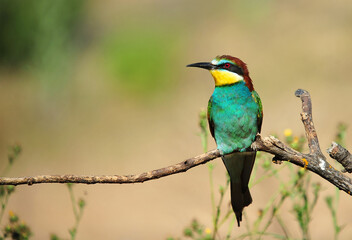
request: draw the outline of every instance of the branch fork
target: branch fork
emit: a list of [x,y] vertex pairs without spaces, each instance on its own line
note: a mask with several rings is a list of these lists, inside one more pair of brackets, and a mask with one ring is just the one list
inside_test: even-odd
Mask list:
[[[287,161],[304,168],[317,174],[331,183],[340,189],[351,195],[352,189],[352,180],[331,166],[327,161],[320,148],[317,134],[314,125],[312,117],[312,106],[310,96],[307,90],[298,89],[295,93],[296,97],[300,98],[302,102],[302,108],[301,119],[304,126],[310,152],[307,154],[301,153],[287,146],[277,139],[271,136],[263,139],[259,134],[256,139],[256,140],[252,145],[253,148],[258,150],[267,152],[273,154],[274,156],[273,160]],[[332,147],[328,149],[330,156],[340,162],[348,172],[352,172],[352,157],[350,153],[341,146],[335,143]]]

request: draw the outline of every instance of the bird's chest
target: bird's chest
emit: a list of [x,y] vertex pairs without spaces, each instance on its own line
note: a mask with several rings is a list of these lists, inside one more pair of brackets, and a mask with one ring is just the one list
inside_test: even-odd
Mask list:
[[243,125],[246,125],[254,123],[253,121],[256,121],[257,117],[257,108],[256,104],[251,97],[246,97],[228,96],[226,97],[220,97],[222,98],[213,97],[212,110],[213,115],[212,118],[216,127],[221,129],[228,130],[240,128],[244,131]]
[[249,147],[253,141],[258,130],[257,123],[257,119],[258,107],[253,98],[250,92],[241,92],[237,89],[216,89],[212,95],[211,118],[214,124],[214,136],[219,149],[228,152],[235,150],[243,150]]

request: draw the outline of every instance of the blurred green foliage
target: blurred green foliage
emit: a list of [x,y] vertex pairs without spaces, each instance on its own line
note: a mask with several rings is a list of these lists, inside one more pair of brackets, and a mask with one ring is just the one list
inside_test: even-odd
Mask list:
[[335,138],[335,142],[339,144],[344,147],[346,147],[346,138],[348,125],[345,123],[342,122],[338,124],[337,128],[337,132]]
[[[228,173],[225,186],[219,185],[219,202],[215,205],[215,195],[212,172],[215,165],[209,165],[210,184],[210,188],[212,207],[212,215],[213,224],[212,229],[206,227],[199,223],[195,218],[190,225],[185,227],[183,231],[183,236],[187,239],[202,240],[229,239],[262,239],[265,235],[273,239],[297,239],[293,234],[289,226],[281,215],[287,215],[287,210],[283,210],[285,202],[291,202],[291,211],[301,231],[301,235],[299,239],[313,239],[310,235],[310,224],[313,218],[313,212],[321,195],[322,188],[319,182],[312,182],[311,179],[312,174],[304,168],[299,168],[293,167],[291,163],[279,161],[266,153],[258,152],[251,179],[249,185],[250,188],[260,183],[269,178],[274,178],[281,184],[277,191],[273,194],[265,206],[259,209],[257,218],[254,221],[248,217],[245,211],[243,212],[245,220],[243,224],[247,232],[236,236],[232,236],[236,219],[230,204],[226,205],[225,210],[223,204],[224,196],[229,187],[229,178]],[[334,239],[338,239],[340,233],[344,226],[339,225],[337,214],[339,194],[337,189],[337,195],[325,197],[325,200],[332,216],[334,230]],[[294,136],[291,129],[285,129],[284,134],[286,144],[297,151],[304,152],[306,145],[306,140],[304,136]],[[346,124],[339,124],[337,131],[336,139],[343,143],[347,128]],[[202,110],[199,116],[199,125],[203,133],[206,129],[205,114]],[[282,233],[271,232],[270,226],[275,222],[278,223]],[[228,225],[228,230],[225,236],[221,236],[219,230],[226,222]],[[202,134],[201,138],[204,149],[206,152],[206,135]],[[284,168],[288,168],[289,172],[289,179],[284,179],[283,176],[288,174],[282,172]],[[257,173],[259,168],[263,172],[260,177]],[[279,168],[270,162],[282,164]],[[180,238],[168,237],[167,240],[182,239]]]
[[9,217],[9,223],[4,227],[3,232],[4,233],[3,237],[0,237],[0,240],[8,239],[17,240],[28,240],[32,234],[32,233],[28,225],[24,222],[19,219],[18,215],[17,215],[11,211],[10,210]]
[[57,1],[35,0],[28,0],[24,1],[18,0],[0,0],[0,65],[15,68],[21,68],[29,66],[33,66],[38,67],[42,70],[51,66],[64,63],[67,59],[63,57],[67,51],[74,37],[75,28],[78,24],[84,1],[80,0],[63,0]]
[[[20,221],[19,216],[12,211],[9,211],[9,223],[4,226],[3,229],[0,229],[0,240],[10,239],[17,240],[28,240],[33,235],[28,225],[24,221]],[[68,182],[67,186],[68,188],[75,220],[74,226],[68,230],[72,240],[76,239],[78,227],[80,223],[86,203],[85,199],[81,198],[77,201],[75,195],[73,188],[74,184]],[[5,210],[8,205],[10,195],[12,195],[15,191],[15,186],[11,185],[2,185],[0,188],[0,225],[2,220]],[[19,157],[22,151],[22,147],[17,144],[10,147],[8,157],[8,161],[7,165],[0,174],[1,176],[5,176]],[[50,235],[50,239],[54,240],[58,240],[63,239],[54,234]]]
[[[75,240],[77,235],[78,227],[82,218],[84,209],[86,204],[86,201],[82,198],[80,198],[77,202],[76,199],[75,194],[73,188],[75,184],[69,183],[67,183],[68,191],[69,189],[69,194],[71,199],[72,209],[74,214],[75,220],[74,226],[68,230],[71,238],[69,239],[74,240]],[[50,239],[51,240],[62,240],[65,238],[60,238],[59,236],[55,234],[51,234]]]
[[[11,211],[9,211],[9,223],[4,226],[0,231],[0,240],[9,239],[24,240],[28,240],[32,234],[30,229],[25,222],[21,221],[17,215]],[[6,186],[2,185],[0,188],[0,202],[1,206],[0,213],[0,224],[1,222],[6,208],[8,204],[9,198],[15,191],[15,186],[11,185]],[[1,176],[6,176],[9,171],[20,155],[22,151],[21,145],[16,144],[10,147],[8,156],[8,160],[7,164],[1,173]]]
[[276,0],[270,0],[262,1],[252,0],[242,1],[240,0],[230,1],[230,6],[233,11],[234,11],[235,15],[239,21],[247,26],[258,24],[262,23],[263,19],[267,18],[271,14],[274,9],[272,4],[275,4]]
[[126,26],[109,36],[103,45],[103,52],[105,63],[107,70],[111,75],[113,80],[113,85],[134,96],[143,98],[150,97],[169,86],[174,76],[171,73],[177,57],[176,48],[177,47],[176,32],[168,29],[164,26],[155,24],[151,24],[147,27],[137,24],[138,25]]

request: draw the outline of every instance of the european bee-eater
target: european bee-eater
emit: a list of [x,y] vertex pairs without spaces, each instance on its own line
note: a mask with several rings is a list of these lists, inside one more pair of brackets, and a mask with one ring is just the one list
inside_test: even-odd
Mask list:
[[262,120],[263,114],[261,101],[259,95],[254,89],[246,64],[238,58],[227,55],[218,56],[210,62],[201,62],[188,65],[186,67],[196,67],[209,70],[215,81],[215,89],[208,103],[208,119],[210,131],[216,142],[217,146],[221,153],[223,161],[230,176],[231,202],[239,227],[242,220],[242,212],[244,208],[252,203],[252,198],[248,186],[249,181],[256,155],[256,151],[251,151],[250,147],[255,139],[257,133],[261,131]]

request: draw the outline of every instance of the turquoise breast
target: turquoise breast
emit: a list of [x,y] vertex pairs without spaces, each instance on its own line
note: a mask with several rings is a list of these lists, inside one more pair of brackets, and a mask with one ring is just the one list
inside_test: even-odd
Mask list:
[[223,154],[227,154],[236,150],[242,152],[249,148],[252,143],[253,142],[258,131],[258,115],[259,109],[258,105],[254,100],[252,94],[247,87],[244,82],[239,82],[232,85],[222,86],[215,87],[211,100],[211,109],[209,113],[214,125],[214,135],[218,149],[222,151]]

